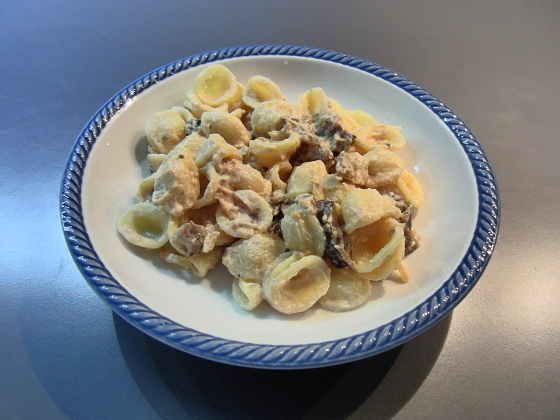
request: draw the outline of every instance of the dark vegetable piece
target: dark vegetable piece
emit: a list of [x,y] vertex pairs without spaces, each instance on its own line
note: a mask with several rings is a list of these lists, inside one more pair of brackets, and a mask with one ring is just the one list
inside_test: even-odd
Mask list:
[[339,220],[339,215],[336,209],[334,201],[328,200],[319,200],[316,202],[317,210],[317,216],[324,230],[326,238],[326,246],[325,253],[335,267],[340,268],[346,268],[351,267],[354,265],[344,245],[344,241],[343,232]]

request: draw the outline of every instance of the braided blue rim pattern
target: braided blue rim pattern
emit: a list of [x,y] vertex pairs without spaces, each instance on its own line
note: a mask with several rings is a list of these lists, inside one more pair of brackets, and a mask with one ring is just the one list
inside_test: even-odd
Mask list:
[[[327,50],[300,46],[272,45],[259,45],[222,49],[188,57],[159,68],[127,86],[106,103],[88,123],[77,140],[69,158],[63,178],[60,201],[62,225],[68,247],[80,271],[97,294],[119,315],[145,333],[171,346],[191,354],[212,360],[235,365],[275,369],[292,369],[317,367],[349,362],[380,353],[397,346],[425,331],[450,311],[468,294],[482,274],[487,265],[496,243],[499,226],[500,210],[499,193],[492,169],[482,148],[465,124],[443,103],[427,91],[400,75],[374,63],[355,57]],[[274,55],[304,57],[333,62],[358,69],[389,82],[416,98],[435,113],[453,133],[471,162],[478,189],[479,211],[476,228],[468,252],[448,280],[429,298],[403,316],[374,330],[339,340],[302,345],[264,345],[226,340],[185,327],[155,312],[132,296],[115,280],[98,257],[89,239],[83,217],[81,203],[81,185],[89,154],[102,130],[127,102],[159,82],[179,72],[207,63],[237,57]]]

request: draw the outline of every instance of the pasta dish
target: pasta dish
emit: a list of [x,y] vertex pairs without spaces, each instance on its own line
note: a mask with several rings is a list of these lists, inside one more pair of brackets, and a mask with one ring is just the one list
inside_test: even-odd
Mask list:
[[345,109],[321,88],[314,88],[302,93],[294,103],[287,100],[279,86],[267,77],[256,75],[242,85],[229,69],[221,65],[211,65],[200,72],[187,92],[184,104],[154,113],[146,123],[147,153],[151,174],[139,183],[136,201],[118,220],[118,232],[131,244],[156,251],[166,262],[179,265],[202,278],[221,261],[231,274],[233,300],[244,310],[250,311],[265,301],[278,311],[288,314],[304,312],[316,304],[329,311],[350,311],[365,303],[370,296],[371,282],[394,278],[404,282],[410,279],[403,258],[418,247],[419,238],[412,226],[413,216],[424,200],[423,189],[396,152],[407,144],[399,127],[380,123],[365,111]]

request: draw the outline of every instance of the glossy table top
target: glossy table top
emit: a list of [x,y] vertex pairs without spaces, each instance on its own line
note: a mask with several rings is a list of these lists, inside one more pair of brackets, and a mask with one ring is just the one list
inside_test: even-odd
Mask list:
[[[0,7],[0,143],[1,205],[0,281],[0,419],[364,419],[556,419],[560,412],[560,243],[556,212],[560,202],[558,119],[560,112],[560,3],[552,0],[428,1],[288,1],[280,2],[108,1],[94,0],[87,2],[4,1]],[[182,57],[224,47],[256,44],[295,44],[330,49],[370,60],[404,75],[436,95],[460,116],[484,147],[495,171],[501,192],[502,216],[498,246],[481,280],[463,302],[437,325],[404,345],[365,360],[326,368],[296,371],[267,371],[228,366],[189,356],[149,338],[112,313],[82,278],[66,247],[60,224],[59,195],[62,173],[74,141],[93,114],[117,91],[151,70]]]

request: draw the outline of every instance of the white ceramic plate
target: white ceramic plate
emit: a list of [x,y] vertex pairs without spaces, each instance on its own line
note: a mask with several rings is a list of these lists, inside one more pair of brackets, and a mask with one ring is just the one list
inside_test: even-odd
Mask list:
[[[94,290],[121,316],[146,333],[176,348],[206,358],[231,364],[271,368],[302,368],[330,365],[360,359],[399,345],[433,325],[462,300],[475,284],[489,260],[498,232],[499,198],[492,170],[478,142],[456,115],[432,95],[409,80],[374,63],[331,51],[293,46],[254,46],[225,49],[186,58],[163,67],[134,82],[116,95],[92,118],[76,142],[64,175],[61,197],[62,222],[69,248],[78,266]],[[223,267],[216,269],[205,279],[198,279],[161,261],[156,253],[139,250],[129,245],[116,232],[118,217],[133,203],[138,182],[146,175],[146,144],[144,126],[151,113],[180,104],[199,71],[216,61],[226,65],[242,83],[258,73],[276,81],[290,102],[309,88],[321,87],[347,109],[361,109],[373,115],[380,122],[401,126],[409,145],[399,153],[426,190],[427,201],[413,222],[422,239],[420,248],[406,259],[412,280],[405,284],[389,281],[375,283],[370,300],[363,306],[350,312],[332,313],[316,307],[303,314],[289,316],[277,313],[264,303],[251,314],[240,309],[232,301],[230,276]]]

